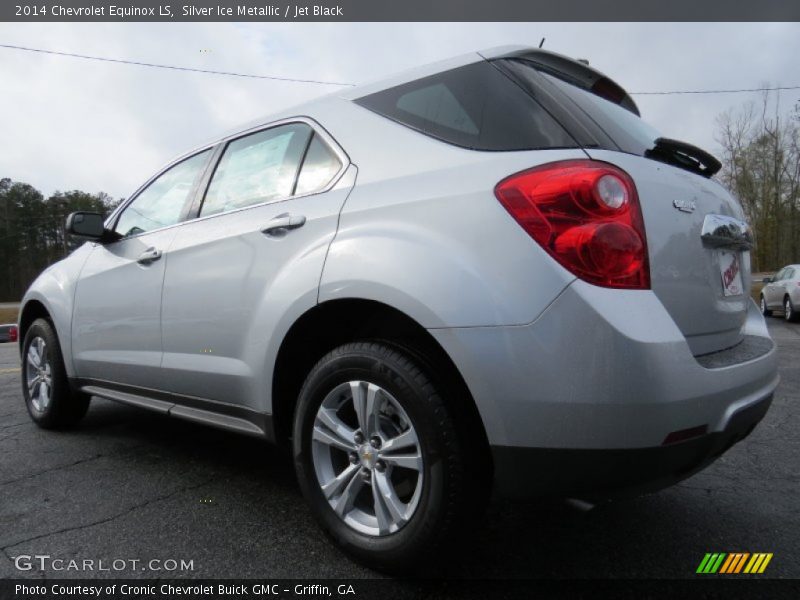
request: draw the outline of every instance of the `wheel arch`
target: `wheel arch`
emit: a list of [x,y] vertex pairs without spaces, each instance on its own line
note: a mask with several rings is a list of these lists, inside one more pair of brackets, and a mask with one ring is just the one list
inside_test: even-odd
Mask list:
[[319,360],[333,348],[348,342],[371,339],[392,345],[410,354],[423,365],[434,380],[449,392],[445,396],[455,409],[453,415],[461,429],[486,462],[485,467],[491,472],[491,460],[488,438],[475,401],[464,379],[452,359],[428,331],[404,312],[378,301],[354,298],[332,300],[317,304],[299,317],[284,336],[274,364],[272,387],[272,415],[276,441],[284,446],[290,439],[295,406],[300,389],[308,373]]
[[19,333],[18,337],[18,341],[21,351],[25,336],[28,330],[34,321],[39,318],[44,318],[53,323],[52,317],[48,309],[43,302],[34,298],[27,301],[23,306],[20,312],[18,324]]

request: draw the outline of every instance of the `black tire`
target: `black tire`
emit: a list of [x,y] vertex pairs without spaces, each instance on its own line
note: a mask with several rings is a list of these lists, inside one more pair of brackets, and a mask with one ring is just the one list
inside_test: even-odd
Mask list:
[[[431,379],[411,356],[398,349],[379,342],[355,342],[338,347],[322,358],[310,372],[301,390],[295,414],[293,433],[293,448],[296,471],[301,489],[321,527],[338,546],[357,560],[370,567],[385,572],[406,572],[421,564],[440,547],[454,539],[469,512],[467,481],[457,428],[447,405]],[[423,459],[423,482],[418,504],[410,520],[397,531],[383,535],[368,535],[350,527],[334,511],[324,496],[314,468],[311,437],[317,412],[325,397],[339,385],[355,380],[372,383],[381,387],[393,396],[407,413],[417,434]]]
[[[51,429],[62,429],[72,426],[82,419],[88,409],[90,399],[88,395],[73,391],[69,384],[58,339],[51,323],[45,319],[41,318],[34,321],[26,333],[22,348],[22,360],[21,373],[23,394],[29,414],[34,422],[42,428]],[[42,354],[45,358],[45,363],[49,365],[50,381],[48,402],[42,403],[38,395],[35,399],[31,397],[28,382],[29,376],[35,376],[28,358],[31,345],[41,339],[44,343]]]
[[800,316],[797,313],[794,308],[790,297],[787,295],[784,299],[784,317],[787,322],[796,322]]
[[764,317],[768,317],[772,316],[772,310],[767,309],[767,304],[764,296],[763,293],[760,297],[760,308],[761,312]]

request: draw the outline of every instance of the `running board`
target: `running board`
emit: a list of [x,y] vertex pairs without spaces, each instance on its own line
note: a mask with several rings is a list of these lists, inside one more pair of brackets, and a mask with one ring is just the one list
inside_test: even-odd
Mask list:
[[[84,393],[129,405],[154,411],[163,414],[248,435],[264,438],[272,439],[270,431],[267,427],[270,418],[253,411],[253,417],[260,416],[264,421],[264,427],[251,420],[223,413],[180,404],[181,396],[167,394],[168,399],[161,399],[93,384],[79,385]],[[233,407],[233,409],[246,410],[236,406],[219,403],[213,403],[221,408]],[[192,402],[212,402],[192,398]]]

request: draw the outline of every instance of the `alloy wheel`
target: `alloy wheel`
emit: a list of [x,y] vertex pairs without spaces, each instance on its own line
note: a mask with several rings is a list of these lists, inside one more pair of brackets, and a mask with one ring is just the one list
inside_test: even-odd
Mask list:
[[333,510],[348,526],[361,533],[379,537],[395,533],[411,519],[419,503],[423,484],[423,460],[422,449],[415,429],[406,411],[390,393],[376,384],[363,381],[350,381],[337,386],[323,400],[315,417],[312,439],[312,458],[317,480],[324,496]]
[[43,338],[38,336],[33,338],[28,348],[25,365],[27,386],[31,403],[34,409],[39,412],[44,412],[50,404],[52,393],[52,368],[48,354],[47,344]]

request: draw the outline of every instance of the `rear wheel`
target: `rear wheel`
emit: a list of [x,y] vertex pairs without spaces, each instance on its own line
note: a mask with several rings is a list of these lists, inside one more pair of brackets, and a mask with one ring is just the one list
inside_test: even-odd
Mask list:
[[768,317],[772,315],[772,311],[768,309],[768,307],[764,296],[762,295],[761,294],[760,301],[760,308],[763,316]]
[[784,317],[787,322],[793,322],[797,321],[798,316],[794,310],[792,301],[790,297],[786,296],[784,300]]
[[466,474],[454,421],[439,391],[411,356],[381,343],[361,342],[343,345],[322,358],[309,375],[301,391],[295,416],[293,443],[296,469],[301,488],[321,526],[337,545],[362,562],[379,570],[400,571],[409,569],[454,535],[462,521],[470,492],[465,487]]
[[87,411],[90,399],[88,395],[71,390],[67,377],[57,336],[49,321],[40,318],[33,322],[25,336],[22,349],[22,380],[23,394],[29,414],[35,423],[41,427],[53,429],[69,427],[79,421]]

